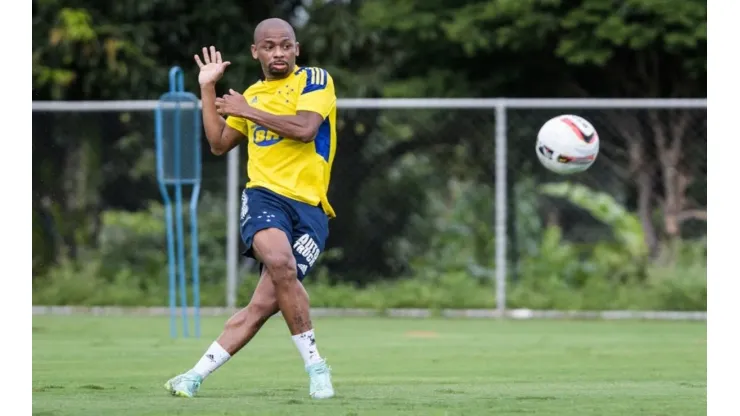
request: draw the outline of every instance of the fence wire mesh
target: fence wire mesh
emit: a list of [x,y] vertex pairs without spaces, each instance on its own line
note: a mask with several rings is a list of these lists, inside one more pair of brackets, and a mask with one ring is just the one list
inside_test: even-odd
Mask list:
[[[513,253],[530,250],[541,239],[541,231],[548,226],[556,226],[562,231],[564,239],[580,243],[594,243],[614,240],[614,224],[597,211],[608,207],[596,205],[598,192],[613,199],[615,203],[636,214],[643,229],[645,242],[653,255],[659,255],[661,241],[683,237],[694,238],[706,236],[707,172],[707,109],[541,109],[508,109],[509,124],[507,131],[509,186],[511,206],[509,221],[512,227],[510,234],[515,243],[510,245]],[[587,172],[567,177],[554,175],[540,166],[533,153],[533,140],[539,127],[550,118],[560,114],[578,114],[592,122],[600,136],[600,152],[595,164]],[[562,191],[547,189],[544,196],[540,191],[547,184],[565,181],[583,186],[591,191],[590,199],[564,195]]]
[[[452,267],[468,267],[480,276],[492,277],[493,263],[493,224],[494,202],[493,150],[494,114],[492,110],[448,109],[356,109],[339,111],[337,123],[338,147],[333,166],[329,197],[338,217],[330,222],[331,232],[322,261],[330,280],[344,280],[362,283],[398,277],[418,272],[441,273]],[[244,183],[247,157],[243,157],[239,169]]]
[[[706,236],[707,108],[642,109],[590,108],[585,104],[583,108],[506,108],[507,278],[513,281],[560,279],[582,286],[592,275],[620,279],[634,272],[618,265],[629,262],[645,247],[654,258],[661,258],[665,244],[681,239],[702,239]],[[494,108],[340,108],[337,126],[339,142],[328,196],[339,216],[331,222],[331,234],[317,274],[331,281],[363,283],[412,276],[431,279],[449,275],[490,282],[496,276],[494,215],[496,208],[496,120]],[[120,247],[135,244],[140,250],[142,268],[167,264],[161,247],[165,235],[155,207],[161,202],[155,178],[154,119],[152,111],[65,112],[33,111],[34,202],[34,273],[47,268],[60,251],[74,255],[85,246],[109,256],[123,256]],[[213,157],[204,141],[200,212],[202,284],[222,284],[226,274],[226,192],[239,192],[246,181],[246,148],[241,146],[238,190],[228,190],[226,158]],[[580,115],[592,122],[600,135],[601,151],[595,164],[585,173],[562,178],[539,166],[534,150],[537,131],[548,118],[567,113]],[[514,287],[508,295],[515,306],[549,307],[552,299],[522,299]],[[134,219],[130,213],[144,210],[150,213]],[[241,259],[242,272],[255,270]]]
[[[122,272],[115,265],[130,264],[132,273],[142,275],[141,286],[166,286],[166,255],[164,213],[156,178],[155,133],[154,111],[64,112],[33,111],[33,264],[34,276],[41,276],[52,266],[59,266],[63,259],[77,259],[90,267],[101,266],[100,274],[108,276],[112,282]],[[201,261],[201,279],[204,284],[220,282],[224,277],[226,210],[224,203],[226,167],[222,159],[212,156],[204,144],[203,149],[202,184],[199,208],[199,225],[201,244],[200,257],[211,261]],[[144,276],[156,274],[161,270],[161,282],[145,281]],[[183,189],[184,201],[189,201],[192,186]],[[87,283],[80,281],[81,288]]]

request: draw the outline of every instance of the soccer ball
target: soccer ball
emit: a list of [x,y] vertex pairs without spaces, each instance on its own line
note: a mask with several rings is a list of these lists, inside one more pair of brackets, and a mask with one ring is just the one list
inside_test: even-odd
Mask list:
[[544,167],[553,172],[564,175],[582,172],[588,169],[595,161],[599,151],[599,137],[593,125],[583,118],[575,115],[561,115],[548,120],[540,129],[537,136],[536,153],[539,160]]

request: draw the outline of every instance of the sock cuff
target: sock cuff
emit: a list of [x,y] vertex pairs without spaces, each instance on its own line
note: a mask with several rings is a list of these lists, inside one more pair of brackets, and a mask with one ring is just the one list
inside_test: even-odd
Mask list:
[[220,354],[227,357],[230,357],[230,354],[216,341],[214,341],[211,346],[212,347],[208,350],[211,350]]
[[292,336],[292,337],[294,340],[306,338],[310,338],[314,337],[314,330],[312,329],[305,332],[299,334],[293,335]]

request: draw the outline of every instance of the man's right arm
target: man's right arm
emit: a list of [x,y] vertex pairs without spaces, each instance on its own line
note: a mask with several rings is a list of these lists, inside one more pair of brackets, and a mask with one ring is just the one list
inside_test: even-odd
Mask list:
[[206,84],[201,86],[202,114],[205,133],[211,149],[212,153],[216,155],[223,155],[238,145],[245,137],[242,132],[227,125],[226,120],[218,113],[215,105],[216,95],[214,84]]

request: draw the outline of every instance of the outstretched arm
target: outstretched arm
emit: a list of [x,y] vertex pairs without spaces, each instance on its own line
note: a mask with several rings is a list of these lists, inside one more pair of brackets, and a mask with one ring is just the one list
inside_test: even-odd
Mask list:
[[223,155],[238,145],[244,139],[244,135],[239,131],[227,125],[226,121],[218,112],[215,104],[216,94],[214,85],[201,85],[202,114],[205,133],[211,149],[211,152],[216,155]]
[[218,112],[215,104],[216,100],[215,84],[222,77],[223,73],[230,62],[223,62],[220,52],[211,46],[210,51],[204,47],[203,54],[205,65],[197,54],[194,58],[200,68],[199,81],[201,89],[202,115],[205,133],[213,154],[221,155],[226,153],[238,145],[240,141],[244,139],[244,135],[239,131],[227,125],[225,121]]

